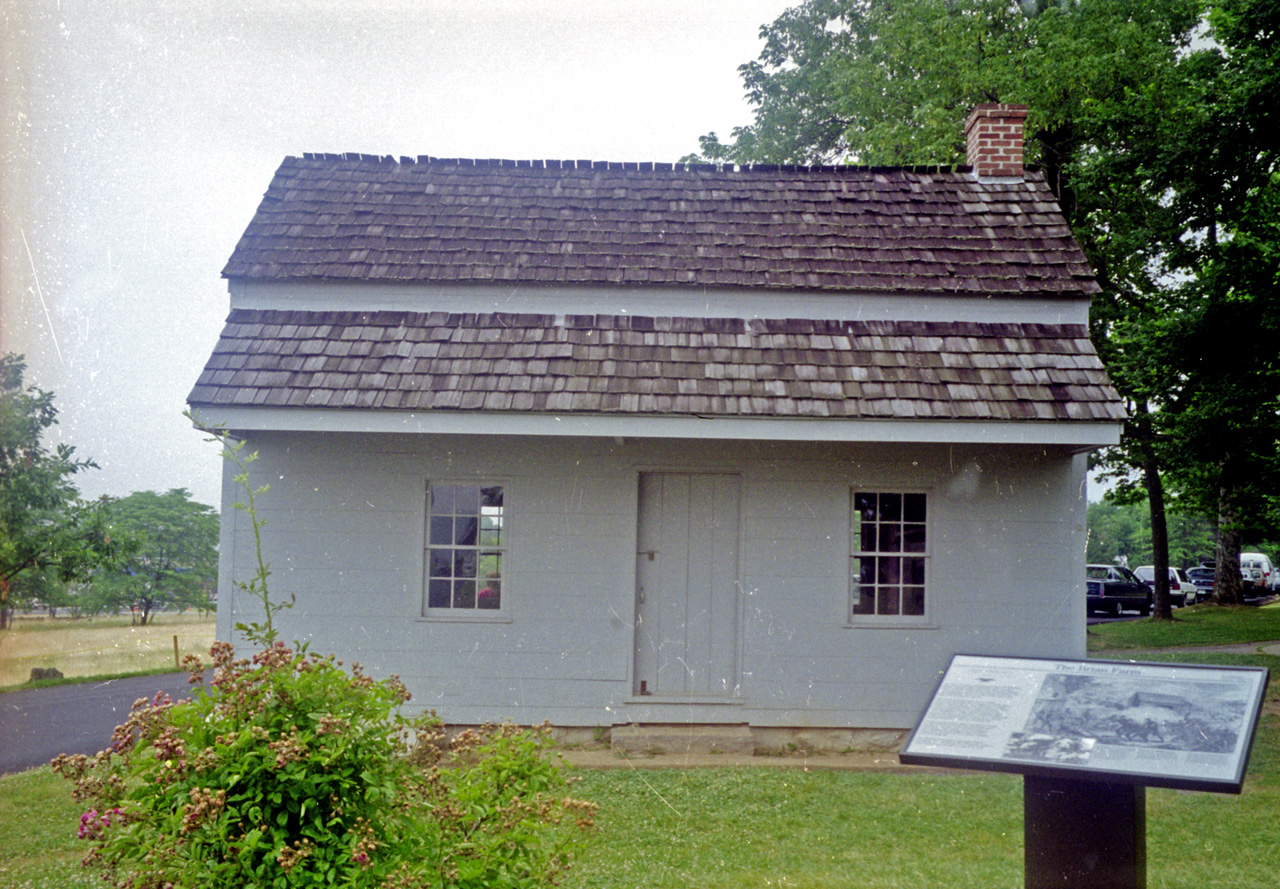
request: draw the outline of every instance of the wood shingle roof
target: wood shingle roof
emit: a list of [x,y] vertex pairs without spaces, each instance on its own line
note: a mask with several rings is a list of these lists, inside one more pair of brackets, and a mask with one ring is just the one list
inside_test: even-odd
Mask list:
[[[351,155],[308,155],[285,159],[224,270],[224,277],[256,285],[263,295],[279,284],[325,284],[326,300],[309,304],[303,288],[288,290],[298,309],[246,302],[235,308],[188,401],[198,406],[716,417],[1117,422],[1124,412],[1081,323],[786,319],[791,293],[890,294],[893,299],[975,296],[1084,301],[1099,290],[1041,175],[980,181],[966,169],[682,165],[396,159]],[[708,288],[776,294],[770,317],[636,316],[613,305],[594,315],[522,313],[519,287],[535,286],[639,289],[696,292]],[[419,285],[423,304],[383,311],[335,310],[334,282],[356,285]],[[511,285],[512,314],[433,311],[432,295],[444,286]]]
[[750,417],[1116,421],[1124,414],[1082,325],[953,322],[766,320],[448,313],[234,310],[189,400],[195,405],[268,406],[425,411],[496,411]]
[[899,168],[634,164],[575,161],[494,161],[382,158],[359,155],[307,155],[285,159],[222,274],[241,279],[729,287],[876,292],[1073,295],[1095,293],[1098,287],[1041,174],[1030,170],[1023,179],[979,180],[963,168]]

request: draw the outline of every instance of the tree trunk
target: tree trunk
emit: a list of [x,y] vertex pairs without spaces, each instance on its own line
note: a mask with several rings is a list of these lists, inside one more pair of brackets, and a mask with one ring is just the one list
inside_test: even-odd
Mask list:
[[1172,608],[1169,589],[1169,543],[1163,486],[1153,442],[1153,432],[1148,407],[1145,402],[1140,402],[1136,408],[1137,417],[1135,423],[1139,431],[1138,440],[1143,466],[1143,477],[1148,496],[1150,514],[1154,577],[1154,597],[1153,620],[1172,620]]
[[1231,489],[1224,483],[1219,490],[1219,519],[1218,536],[1215,557],[1215,603],[1222,605],[1244,605],[1240,568],[1241,536],[1237,523],[1237,517]]

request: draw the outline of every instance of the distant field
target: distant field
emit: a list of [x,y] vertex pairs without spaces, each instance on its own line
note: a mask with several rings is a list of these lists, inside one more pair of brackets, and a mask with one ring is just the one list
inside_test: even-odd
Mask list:
[[0,631],[0,686],[17,685],[28,681],[32,667],[56,667],[67,678],[144,671],[174,666],[173,637],[178,636],[179,657],[194,653],[207,659],[208,650],[215,637],[215,621],[196,613],[180,614],[158,615],[148,626],[131,626],[129,617],[70,619],[17,618],[12,629]]

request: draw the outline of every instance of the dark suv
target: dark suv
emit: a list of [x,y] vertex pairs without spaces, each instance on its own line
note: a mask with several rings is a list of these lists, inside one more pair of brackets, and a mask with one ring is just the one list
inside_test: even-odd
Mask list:
[[1198,603],[1211,599],[1214,593],[1215,575],[1215,569],[1207,565],[1188,569],[1186,573],[1189,580],[1195,585],[1197,592],[1196,599]]
[[1153,591],[1127,568],[1107,565],[1086,565],[1087,609],[1090,613],[1096,612],[1118,615],[1124,610],[1136,610],[1145,616],[1150,614],[1153,606]]

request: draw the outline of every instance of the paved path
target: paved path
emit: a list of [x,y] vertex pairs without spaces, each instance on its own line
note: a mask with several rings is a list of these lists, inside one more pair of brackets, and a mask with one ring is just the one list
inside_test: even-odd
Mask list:
[[125,722],[135,701],[140,698],[150,698],[160,689],[176,699],[189,696],[188,673],[170,673],[14,691],[0,694],[0,774],[21,771],[47,763],[60,752],[92,754],[108,746],[115,727]]
[[1179,646],[1155,649],[1129,649],[1094,653],[1105,655],[1109,658],[1119,656],[1141,659],[1142,655],[1154,652],[1188,652],[1264,654],[1280,657],[1280,640],[1220,645]]

